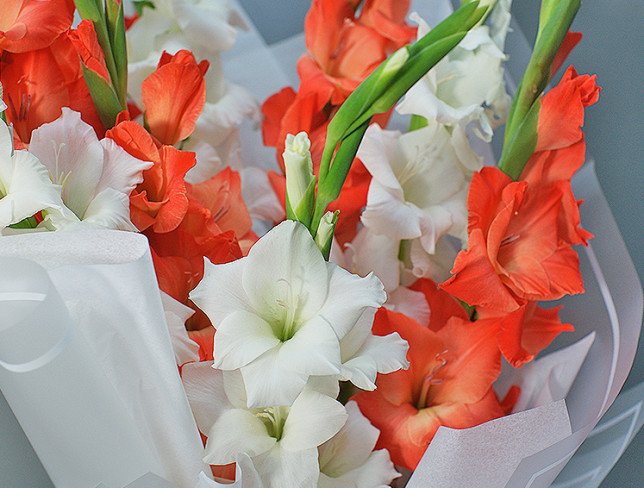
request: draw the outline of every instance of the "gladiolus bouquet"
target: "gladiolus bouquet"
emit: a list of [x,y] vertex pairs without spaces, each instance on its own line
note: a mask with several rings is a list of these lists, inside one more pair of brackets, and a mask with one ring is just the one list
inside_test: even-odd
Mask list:
[[[529,486],[515,471],[520,461],[558,442],[572,446],[557,458],[557,474],[615,398],[609,395],[586,432],[572,424],[563,403],[594,340],[578,337],[560,356],[541,354],[558,336],[572,333],[577,325],[561,319],[560,298],[585,293],[578,249],[594,237],[582,224],[579,198],[570,182],[585,162],[584,117],[601,93],[594,77],[563,66],[582,34],[570,31],[580,0],[542,0],[537,39],[517,87],[508,89],[506,69],[511,0],[463,0],[459,8],[425,18],[405,0],[313,0],[304,25],[304,49],[296,64],[298,86],[275,89],[267,98],[227,79],[226,52],[250,24],[237,7],[225,0],[2,0],[0,15],[0,259],[10,281],[23,274],[18,256],[46,265],[53,249],[63,249],[65,263],[83,265],[76,243],[89,239],[108,248],[142,240],[156,276],[140,270],[135,281],[142,294],[112,300],[105,277],[104,316],[62,291],[63,316],[86,334],[87,361],[96,356],[126,407],[124,419],[142,432],[142,470],[156,477],[150,486],[268,488],[331,488]],[[473,464],[486,462],[489,446],[456,439],[460,433],[486,432],[490,443],[518,437],[518,430],[533,422],[562,437],[513,447],[517,457],[503,465],[481,468],[478,480],[457,471],[451,449]],[[107,467],[77,471],[75,457],[63,468],[33,438],[31,442],[57,487],[138,486],[132,470],[119,478]],[[19,377],[0,376],[2,388],[27,433],[20,402],[26,393]],[[0,303],[25,300],[23,285],[0,285]],[[261,133],[265,148],[275,148],[275,161],[250,157]],[[148,310],[149,302],[158,315],[134,314],[124,326],[112,310]],[[54,356],[44,350],[29,371],[53,369]],[[6,330],[15,332],[25,316],[17,307]],[[152,381],[143,358],[165,366]],[[126,390],[120,382],[125,372],[141,384]],[[105,324],[97,338],[98,328],[82,325],[90,320]],[[165,341],[174,346],[153,354],[149,352]],[[81,405],[82,391],[65,399]],[[245,66],[260,81],[261,67]],[[553,372],[567,370],[553,387]],[[74,379],[82,364],[64,373]],[[98,456],[87,446],[82,456]],[[502,150],[492,155],[491,140]]]

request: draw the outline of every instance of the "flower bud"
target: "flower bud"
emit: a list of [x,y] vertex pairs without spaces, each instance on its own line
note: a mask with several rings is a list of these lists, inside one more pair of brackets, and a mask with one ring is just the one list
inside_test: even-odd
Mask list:
[[295,136],[291,134],[287,134],[283,155],[286,171],[286,189],[289,202],[292,209],[296,212],[305,197],[311,183],[315,178],[313,172],[313,166],[310,151],[310,141],[305,131],[300,133]]
[[335,227],[339,217],[339,211],[327,211],[322,217],[318,226],[317,232],[315,236],[315,241],[325,258],[328,259],[334,234]]

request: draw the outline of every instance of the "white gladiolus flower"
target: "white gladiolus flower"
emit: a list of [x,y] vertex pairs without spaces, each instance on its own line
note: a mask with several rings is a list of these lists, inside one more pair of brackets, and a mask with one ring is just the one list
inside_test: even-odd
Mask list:
[[209,464],[220,465],[235,462],[242,453],[248,455],[266,488],[316,488],[319,479],[318,447],[336,434],[346,422],[347,414],[344,407],[334,399],[311,389],[306,389],[299,394],[290,406],[280,406],[247,408],[244,386],[239,373],[228,373],[212,370],[210,362],[186,364],[181,372],[184,386],[199,429],[207,435],[208,439],[205,450],[204,461]]
[[60,195],[60,188],[52,183],[46,167],[32,154],[25,150],[13,150],[13,140],[11,132],[5,122],[0,119],[0,233],[10,226],[34,215],[42,210],[59,211],[64,207]]
[[[476,122],[475,133],[488,142],[491,138],[493,130],[504,121],[509,107],[510,98],[505,89],[503,64],[506,58],[502,50],[491,37],[488,26],[479,26],[471,30],[457,47],[453,50],[409,90],[397,108],[398,113],[420,115],[429,120],[452,126],[459,125],[464,127],[470,122]],[[418,39],[429,32],[429,27],[416,13],[410,17],[419,24]],[[503,37],[500,32],[495,32],[495,39]]]
[[318,488],[381,488],[388,487],[394,479],[401,475],[395,470],[388,453],[385,449],[373,451],[380,433],[360,411],[356,403],[350,400],[346,406],[348,418],[341,430],[331,439],[319,447],[320,478]]
[[357,154],[373,177],[369,189],[366,208],[362,216],[364,225],[377,234],[384,234],[394,241],[417,239],[426,253],[435,254],[438,240],[443,236],[450,235],[464,239],[467,231],[467,214],[466,201],[471,171],[481,164],[467,143],[467,138],[456,138],[457,130],[451,135],[443,126],[434,122],[427,127],[402,135],[396,131],[386,131],[373,124],[368,130]]
[[215,366],[224,370],[240,370],[246,386],[249,406],[270,405],[291,405],[311,377],[340,375],[342,366],[340,341],[351,331],[367,307],[378,308],[386,299],[381,282],[371,274],[362,278],[324,260],[307,229],[301,224],[287,220],[271,230],[252,247],[248,256],[228,264],[214,265],[206,260],[204,278],[189,297],[207,314],[217,329],[214,345]]
[[65,205],[61,212],[48,212],[45,224],[54,229],[60,229],[72,226],[84,225],[112,229],[137,231],[130,219],[129,196],[136,185],[142,181],[142,172],[152,166],[152,162],[145,162],[131,156],[111,139],[98,140],[93,128],[81,120],[79,113],[63,107],[61,117],[50,123],[44,124],[33,132],[29,150],[46,166],[53,181],[62,187],[62,199]]

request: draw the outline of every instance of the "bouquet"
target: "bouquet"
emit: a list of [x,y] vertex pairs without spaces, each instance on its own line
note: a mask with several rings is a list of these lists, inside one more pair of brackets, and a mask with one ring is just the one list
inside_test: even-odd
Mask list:
[[[588,242],[603,229],[585,228],[578,182],[587,172],[583,126],[586,109],[598,102],[601,89],[593,77],[564,64],[582,34],[570,31],[580,0],[542,0],[537,37],[526,67],[508,74],[511,0],[439,2],[432,9],[394,0],[313,0],[304,24],[304,48],[296,60],[297,87],[279,87],[263,99],[265,89],[228,81],[227,60],[237,38],[255,35],[243,11],[225,0],[50,0],[22,0],[0,13],[0,152],[0,261],[6,281],[0,283],[1,332],[8,338],[0,349],[0,386],[56,486],[148,486],[271,488],[549,486],[614,400],[631,365],[641,317],[641,294],[632,301],[635,317],[616,339],[603,401],[576,412],[563,400],[588,380],[583,366],[601,354],[602,330],[575,336],[560,300],[585,293],[584,259],[590,259],[590,284],[608,289]],[[244,67],[264,86],[262,60]],[[608,312],[613,323],[618,315],[614,302]],[[48,406],[48,414],[33,409],[35,403]]]

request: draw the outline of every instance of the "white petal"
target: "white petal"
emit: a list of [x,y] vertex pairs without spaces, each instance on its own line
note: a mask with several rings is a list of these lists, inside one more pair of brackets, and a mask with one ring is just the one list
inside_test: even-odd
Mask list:
[[394,171],[400,162],[398,148],[398,140],[401,134],[399,131],[394,131],[384,130],[376,124],[372,124],[367,130],[364,137],[357,154],[375,181],[394,194],[398,198],[402,198],[402,189]]
[[327,297],[328,283],[326,263],[309,232],[302,224],[292,221],[285,221],[275,227],[259,240],[251,249],[247,258],[248,264],[244,271],[242,279],[243,286],[255,310],[270,323],[285,322],[287,314],[297,312],[296,322],[302,323],[317,314]]
[[367,307],[379,308],[386,301],[386,296],[382,283],[372,273],[363,278],[348,272],[332,263],[328,263],[330,276],[329,289],[329,294],[324,306],[320,311],[320,315],[331,325],[341,340],[351,329]]
[[219,51],[230,49],[234,44],[236,37],[236,30],[233,26],[229,24],[228,19],[212,9],[205,9],[199,5],[183,0],[175,0],[174,5],[174,13],[186,39],[192,45],[199,46],[203,49],[207,49],[207,52],[216,54]]
[[249,411],[240,409],[232,409],[222,413],[208,433],[208,438],[205,450],[204,463],[221,465],[236,462],[238,455],[246,452],[251,458],[269,451],[277,442],[275,438],[269,436],[266,427],[262,421]]
[[137,228],[133,224],[130,219],[130,201],[128,195],[111,188],[105,188],[92,199],[85,212],[81,217],[84,224],[107,229],[130,231],[136,232]]
[[394,240],[411,239],[421,236],[420,220],[422,213],[413,203],[404,201],[404,196],[398,197],[377,182],[373,180],[369,188],[367,199],[367,205],[361,217],[362,223],[375,233],[385,235]]
[[406,369],[410,366],[406,356],[409,346],[407,342],[396,333],[385,336],[370,335],[361,348],[352,358],[343,363],[340,379],[350,381],[356,386],[364,390],[372,390],[376,388],[375,381],[378,373],[387,374],[402,369]]
[[254,115],[258,112],[258,104],[248,91],[239,86],[232,84],[226,84],[223,96],[214,102],[208,101],[196,124],[195,132],[192,137],[205,141],[214,146],[219,146],[232,132],[238,128],[245,119]]
[[179,366],[189,362],[196,362],[200,360],[198,344],[191,339],[185,327],[185,322],[194,314],[194,310],[184,305],[165,293],[161,291],[161,297],[168,329],[172,343],[176,361]]
[[206,258],[204,264],[204,276],[200,283],[190,294],[190,299],[202,310],[206,313],[215,326],[232,313],[239,310],[253,311],[245,291],[242,286],[242,274],[248,258],[242,258],[229,263],[214,265]]
[[49,178],[47,169],[29,152],[22,150],[14,151],[13,156],[6,158],[0,158],[0,230],[19,222],[45,209],[57,209],[61,211],[63,206],[60,196],[60,187],[54,186]]
[[223,371],[224,388],[229,402],[236,408],[242,409],[247,408],[247,399],[244,381],[240,370],[236,370],[232,371]]
[[269,181],[266,170],[256,167],[249,167],[241,170],[242,188],[242,193],[250,214],[253,219],[266,220],[272,222],[278,222],[284,219],[284,211]]
[[204,433],[208,433],[219,417],[225,412],[233,408],[226,395],[224,384],[223,372],[212,368],[212,361],[187,363],[183,366],[181,375],[184,388],[199,430]]
[[107,138],[100,141],[104,149],[105,156],[103,170],[96,192],[99,192],[106,188],[112,188],[129,196],[132,191],[137,185],[143,181],[142,172],[152,166],[152,162],[140,160],[132,156],[115,143],[112,139]]
[[290,368],[279,353],[279,347],[270,350],[249,364],[240,369],[246,386],[248,408],[264,406],[290,406],[305,386],[308,378],[307,374],[300,373]]
[[277,346],[281,341],[276,338],[270,325],[254,313],[241,310],[232,313],[217,325],[214,341],[214,347],[215,367],[226,370],[233,370],[243,367],[260,356],[267,351]]
[[354,326],[341,340],[341,351],[342,361],[345,362],[352,358],[360,349],[371,334],[372,324],[377,310],[371,307],[364,310],[364,311]]
[[305,390],[297,398],[291,407],[284,426],[283,435],[280,441],[281,448],[290,451],[299,451],[317,447],[328,440],[340,430],[347,420],[347,414],[343,405],[332,398],[311,390]]
[[396,289],[400,283],[400,263],[398,258],[400,242],[386,234],[376,234],[367,227],[363,227],[352,242],[347,245],[346,257],[350,264],[347,269],[363,277],[372,271],[382,282],[387,293]]
[[264,488],[265,486],[250,457],[246,454],[242,453],[236,458],[236,467],[235,482],[231,484],[229,483],[220,483],[211,479],[202,471],[199,475],[199,480],[195,488]]
[[384,306],[389,309],[404,314],[422,324],[426,324],[429,322],[430,312],[427,301],[423,293],[401,286],[389,294],[387,302]]
[[279,351],[281,362],[296,372],[306,375],[329,375],[339,373],[340,361],[340,346],[339,341],[332,327],[320,317],[315,317],[304,324],[291,339],[283,343]]
[[63,108],[61,117],[50,123],[44,124],[33,131],[29,150],[46,166],[55,182],[63,184],[62,198],[66,206],[76,214],[81,219],[94,196],[103,171],[104,159],[104,151],[92,127],[80,119],[80,114],[67,108]]
[[337,398],[340,391],[340,385],[336,375],[328,376],[311,376],[308,381],[305,387],[305,390],[312,390],[332,398]]
[[294,452],[281,448],[279,442],[275,447],[266,453],[253,459],[253,462],[267,488],[316,488],[319,475],[319,469],[317,459],[317,449],[310,449]]
[[388,452],[384,449],[372,453],[363,465],[336,478],[330,477],[321,472],[318,488],[344,488],[348,487],[361,488],[388,488],[393,480],[401,476],[395,469]]
[[348,417],[346,422],[339,432],[332,438],[319,447],[319,463],[321,472],[329,476],[337,477],[362,466],[369,458],[380,434],[379,430],[371,424],[367,418],[363,415],[354,401],[346,403],[346,410]]

